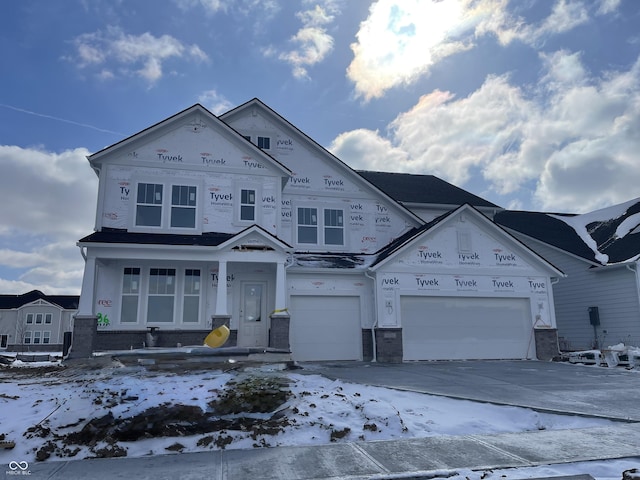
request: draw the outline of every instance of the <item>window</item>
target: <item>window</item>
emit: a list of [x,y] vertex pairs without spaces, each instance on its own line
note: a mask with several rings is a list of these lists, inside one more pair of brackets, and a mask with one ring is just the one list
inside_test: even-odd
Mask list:
[[33,324],[34,318],[34,314],[30,313],[26,315],[26,323],[29,324]]
[[298,243],[317,244],[317,208],[298,208]]
[[51,313],[47,313],[46,315],[45,313],[45,324],[51,324],[52,322],[52,315]]
[[42,343],[45,344],[50,344],[50,338],[51,332],[49,331],[45,331],[43,332]]
[[344,245],[344,217],[343,210],[337,209],[324,209],[324,240],[326,245]]
[[258,141],[257,146],[262,149],[266,149],[266,150],[270,149],[270,137],[265,137],[259,136],[258,135],[257,140]]
[[256,195],[256,191],[247,189],[241,189],[240,194],[241,192],[240,211],[240,220],[247,221],[255,221]]
[[33,344],[40,344],[41,342],[41,332],[39,331],[34,331],[33,334]]
[[124,270],[122,293],[121,312],[120,319],[121,323],[133,323],[137,322],[138,303],[139,299],[140,273],[140,268],[132,268],[126,267]]
[[185,269],[184,286],[183,309],[182,321],[186,323],[195,323],[199,321],[200,288],[200,270],[192,269]]
[[172,192],[171,222],[170,223],[171,227],[191,228],[195,228],[196,208],[196,187],[194,186],[172,185]]
[[136,226],[151,226],[160,227],[162,219],[163,185],[159,184],[143,183],[138,183],[135,223]]
[[31,336],[32,332],[30,331],[26,331],[28,332],[24,332],[24,344],[31,344],[32,334]]
[[8,344],[8,335],[4,334],[2,335],[0,335],[0,349],[6,349]]
[[175,297],[175,284],[176,270],[164,268],[151,268],[149,275],[149,291],[147,307],[147,323],[168,323],[173,322]]
[[43,314],[39,313],[35,315],[35,323],[38,324],[42,324],[43,322]]

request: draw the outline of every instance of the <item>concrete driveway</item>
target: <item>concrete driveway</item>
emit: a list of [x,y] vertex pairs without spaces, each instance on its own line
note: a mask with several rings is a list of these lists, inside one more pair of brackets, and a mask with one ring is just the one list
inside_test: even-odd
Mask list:
[[640,421],[640,402],[636,401],[640,393],[640,370],[627,370],[622,367],[613,368],[535,361],[449,361],[445,362],[422,362],[395,364],[358,362],[301,364],[305,372],[321,374],[330,378],[371,385],[381,386],[498,404],[523,406],[549,412],[559,412],[634,421]]

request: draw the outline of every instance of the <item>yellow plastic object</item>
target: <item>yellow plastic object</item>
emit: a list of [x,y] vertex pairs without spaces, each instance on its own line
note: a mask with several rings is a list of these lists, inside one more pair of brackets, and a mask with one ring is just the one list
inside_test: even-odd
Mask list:
[[230,334],[230,329],[225,325],[223,325],[210,332],[204,340],[204,344],[212,348],[217,348],[223,346],[226,342]]

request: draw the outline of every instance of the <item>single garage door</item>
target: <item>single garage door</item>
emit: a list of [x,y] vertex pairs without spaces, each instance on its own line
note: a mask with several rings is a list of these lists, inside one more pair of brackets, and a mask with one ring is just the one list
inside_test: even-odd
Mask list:
[[360,298],[356,296],[305,296],[297,295],[291,296],[290,307],[291,320],[290,327],[290,336],[293,360],[302,361],[335,360],[361,360],[362,338],[360,318]]
[[413,296],[402,296],[401,303],[404,360],[480,359],[514,359],[533,358],[535,353],[532,340],[532,326],[529,299],[515,298],[427,297]]

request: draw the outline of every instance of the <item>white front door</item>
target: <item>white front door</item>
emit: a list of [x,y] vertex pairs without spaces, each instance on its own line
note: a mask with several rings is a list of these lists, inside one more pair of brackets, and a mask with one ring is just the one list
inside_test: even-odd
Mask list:
[[250,347],[255,346],[267,346],[267,328],[268,320],[266,312],[266,282],[242,282],[241,287],[240,312],[239,320],[238,341],[238,345]]

